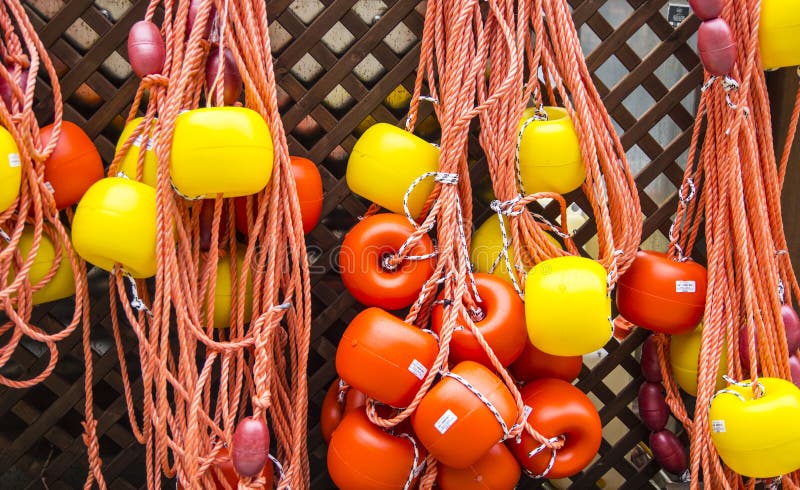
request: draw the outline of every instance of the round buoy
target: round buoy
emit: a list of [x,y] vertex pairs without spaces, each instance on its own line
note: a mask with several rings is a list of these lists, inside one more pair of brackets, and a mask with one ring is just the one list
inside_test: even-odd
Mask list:
[[[702,333],[702,323],[691,332],[680,335],[674,335],[670,337],[670,363],[674,377],[678,385],[687,393],[697,397],[698,370]],[[727,349],[723,347],[717,377],[716,389],[722,389],[726,385],[723,376],[727,371]]]
[[[65,248],[62,244],[61,251],[61,261],[55,274],[45,286],[34,292],[32,296],[33,304],[37,305],[69,297],[75,294],[75,282],[73,270]],[[55,258],[55,247],[53,241],[47,234],[43,232],[37,253],[28,275],[29,283],[35,287],[52,269]],[[32,249],[34,237],[33,228],[27,225],[20,238],[18,245],[19,251],[24,261]]]
[[524,350],[511,366],[512,373],[517,381],[526,382],[543,378],[558,378],[570,383],[578,377],[583,365],[583,356],[557,356],[545,353],[534,346],[526,339]]
[[457,469],[442,465],[438,466],[437,485],[443,490],[511,490],[515,488],[521,476],[521,468],[511,453],[503,443],[499,443],[494,446],[479,460],[474,464],[465,469]]
[[351,387],[347,386],[341,389],[341,378],[336,378],[327,391],[321,407],[320,416],[320,425],[322,434],[325,441],[329,443],[333,432],[338,426],[345,414],[365,406],[366,404],[366,396],[361,392]]
[[[46,182],[50,185],[57,209],[61,210],[77,203],[91,185],[104,177],[104,170],[102,160],[94,144],[86,133],[80,127],[68,121],[63,121],[58,141],[51,155],[44,163],[45,167],[44,177]],[[50,139],[53,129],[51,124],[40,129],[40,141],[45,142]]]

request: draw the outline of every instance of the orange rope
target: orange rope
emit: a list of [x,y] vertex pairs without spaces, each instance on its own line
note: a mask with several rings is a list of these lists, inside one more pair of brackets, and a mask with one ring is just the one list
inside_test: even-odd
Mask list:
[[[306,372],[311,319],[310,280],[298,201],[285,136],[278,110],[265,3],[240,0],[199,1],[193,31],[186,33],[190,1],[152,0],[144,20],[151,20],[159,4],[169,13],[161,28],[167,50],[163,73],[143,78],[128,120],[134,118],[146,90],[150,93],[144,120],[116,156],[109,173],[114,172],[137,136],[143,135],[143,148],[151,136],[146,130],[155,121],[152,136],[158,163],[157,196],[157,270],[154,295],[150,298],[143,280],[135,285],[148,309],[137,311],[131,306],[123,273],[118,269],[110,281],[115,339],[121,363],[130,419],[136,438],[146,446],[148,488],[160,488],[162,475],[176,478],[185,488],[212,487],[220,474],[214,465],[223,461],[222,448],[230,446],[237,422],[250,412],[255,419],[268,420],[283,472],[275,477],[279,488],[309,488],[306,440],[307,387]],[[169,176],[170,153],[176,118],[181,110],[197,108],[204,90],[209,107],[223,103],[222,62],[211,87],[205,87],[205,62],[210,45],[202,36],[214,6],[217,11],[211,40],[230,50],[245,84],[245,105],[259,113],[268,123],[275,150],[274,172],[266,189],[247,202],[248,244],[237,244],[232,200],[215,198],[209,251],[200,251],[200,202],[187,201],[174,193]],[[138,338],[144,390],[141,424],[132,404],[131,386],[122,352],[119,315],[114,300],[119,295],[125,318]],[[221,256],[231,257],[233,311],[229,330],[216,330],[213,325],[217,267]],[[239,488],[265,488],[264,477],[241,478]],[[245,296],[249,280],[253,285],[252,316],[245,316]],[[142,179],[145,152],[140,152],[136,179]],[[243,246],[244,268],[233,260]],[[223,209],[231,217],[222,228]]]
[[[671,255],[678,259],[690,255],[700,226],[704,221],[708,261],[708,284],[699,367],[697,401],[693,421],[689,421],[677,393],[677,388],[664,362],[666,338],[658,336],[669,406],[686,427],[691,437],[691,464],[692,488],[699,488],[701,472],[707,488],[742,488],[753,485],[722,466],[712,443],[708,407],[716,388],[718,367],[725,347],[728,375],[737,380],[748,378],[756,381],[761,376],[789,379],[788,352],[781,313],[781,304],[800,294],[789,257],[781,217],[780,194],[797,119],[798,107],[794,112],[784,153],[779,165],[774,153],[768,100],[758,47],[759,1],[750,0],[743,2],[727,2],[722,16],[730,25],[737,43],[737,63],[730,77],[723,80],[708,78],[703,90],[682,190],[692,187],[702,191],[698,199],[681,199],[671,239]],[[739,359],[739,327],[744,328],[751,362],[749,371],[744,370]],[[789,488],[797,487],[797,475],[784,476],[784,483]],[[703,128],[706,136],[700,141]]]

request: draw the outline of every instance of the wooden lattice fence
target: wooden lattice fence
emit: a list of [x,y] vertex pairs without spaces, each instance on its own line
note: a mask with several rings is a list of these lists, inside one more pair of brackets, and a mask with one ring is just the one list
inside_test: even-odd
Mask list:
[[[347,156],[360,133],[373,122],[398,123],[405,115],[415,75],[424,12],[420,0],[269,0],[281,108],[292,153],[310,158],[320,166],[325,190],[324,220],[307,238],[312,255],[314,319],[308,380],[310,390],[310,453],[313,489],[331,487],[325,468],[325,448],[317,421],[325,390],[335,376],[334,359],[337,340],[360,307],[344,289],[336,271],[335,254],[343,235],[366,209],[367,203],[349,192],[344,179]],[[569,0],[595,82],[616,124],[637,178],[645,221],[643,238],[646,247],[664,250],[689,145],[697,93],[703,74],[692,40],[700,21],[691,16],[674,28],[667,20],[667,0]],[[58,68],[66,104],[64,117],[82,126],[93,139],[108,164],[138,83],[127,63],[125,41],[130,26],[144,15],[145,0],[30,0],[27,8]],[[17,391],[0,388],[0,488],[80,488],[87,468],[80,425],[83,415],[83,380],[80,339],[78,332],[58,345],[63,355],[54,373],[39,387]],[[645,333],[635,331],[621,343],[613,339],[601,354],[588,358],[577,385],[597,403],[604,427],[604,439],[597,461],[570,481],[553,482],[560,487],[641,488],[666,482],[642,446],[649,432],[639,421],[634,405],[640,380],[636,353]],[[112,344],[105,274],[95,270],[91,274],[96,409],[105,474],[112,488],[140,488],[144,480],[144,452],[130,433],[117,360]],[[570,228],[579,226],[575,238],[588,254],[596,248],[588,201],[577,192],[571,198]],[[475,136],[472,140],[476,224],[490,216],[486,195],[488,173]],[[36,371],[46,364],[46,350],[31,342],[20,349],[3,373],[13,377]],[[68,300],[39,307],[34,314],[36,324],[55,327],[69,320],[73,303]],[[45,122],[53,104],[45,82],[37,93],[36,115]],[[430,107],[422,106],[420,133],[433,140],[437,131]],[[132,368],[137,367],[135,341],[125,342]],[[553,217],[557,209],[544,209],[544,214]],[[528,479],[520,487],[538,485]]]

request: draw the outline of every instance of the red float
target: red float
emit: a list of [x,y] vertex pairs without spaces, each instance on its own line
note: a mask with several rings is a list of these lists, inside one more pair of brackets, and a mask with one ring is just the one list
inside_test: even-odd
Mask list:
[[[502,365],[507,366],[516,360],[522,352],[525,345],[529,344],[525,320],[524,304],[514,289],[507,281],[493,274],[475,273],[474,278],[481,302],[476,305],[482,310],[483,318],[474,323]],[[492,367],[490,360],[462,317],[460,315],[449,346],[452,362],[471,360]],[[441,304],[437,304],[432,310],[431,327],[437,334],[441,332],[445,311]]]
[[[87,134],[77,125],[68,121],[62,121],[61,130],[58,141],[51,155],[45,162],[44,181],[49,182],[58,210],[64,209],[77,203],[89,188],[93,184],[104,177],[103,162],[94,144]],[[50,139],[53,129],[51,124],[42,128],[40,132],[40,141],[45,142]]]
[[[367,306],[378,306],[392,311],[409,306],[416,300],[424,284],[433,273],[435,263],[433,258],[421,260],[406,260],[393,269],[387,264],[387,259],[397,252],[415,230],[405,217],[397,214],[378,214],[363,219],[345,236],[339,257],[342,282],[355,299]],[[410,250],[411,256],[425,256],[435,251],[429,236],[425,235]]]
[[521,475],[521,469],[515,458],[503,443],[498,443],[489,450],[479,461],[465,469],[457,469],[442,465],[438,467],[437,484],[441,490],[511,490],[515,488]]
[[561,379],[570,383],[578,377],[583,365],[583,356],[557,356],[543,352],[526,340],[525,347],[522,353],[511,366],[512,373],[517,381],[528,382],[535,379],[550,378]]
[[[224,48],[224,58],[222,75],[218,83],[221,83],[223,88],[223,101],[224,105],[231,106],[239,99],[243,89],[243,82],[232,53],[229,49]],[[210,90],[219,70],[220,58],[220,50],[218,46],[211,46],[206,63],[206,89]]]
[[651,335],[643,342],[640,362],[642,373],[646,380],[653,383],[659,383],[663,380],[658,354],[658,349],[653,335]]
[[[13,91],[11,85],[4,77],[0,77],[0,96],[10,112],[12,108],[12,101],[14,100]],[[27,81],[29,73],[28,69],[21,69],[19,76],[19,85],[20,91],[24,94],[27,87]],[[6,65],[6,68],[9,74],[13,75],[12,70],[13,72],[14,66],[12,65]]]
[[[200,250],[207,252],[210,248],[213,225],[213,219],[215,204],[215,199],[203,199],[201,204],[199,221],[200,245]],[[227,204],[223,202],[219,228],[218,240],[221,245],[224,239],[225,233],[228,227],[228,219]]]
[[688,459],[686,450],[675,434],[667,430],[651,433],[649,440],[650,445],[654,458],[661,467],[670,472],[679,475],[688,469]]
[[707,283],[706,268],[690,260],[682,262],[670,260],[666,254],[650,251],[639,251],[634,261],[618,283],[616,301],[620,314],[627,320],[643,328],[657,332],[672,334],[686,333],[694,329],[701,320],[704,309]]
[[234,433],[232,441],[231,459],[235,472],[244,477],[252,477],[260,474],[269,460],[269,449],[270,439],[269,430],[265,420],[246,417],[239,422]]
[[323,437],[326,442],[330,442],[331,435],[340,423],[344,415],[354,410],[366,406],[366,396],[361,392],[349,386],[343,389],[343,400],[340,402],[340,378],[336,378],[326,393],[321,409],[320,418],[320,424]]
[[357,315],[351,322],[343,334],[336,353],[336,371],[351,386],[361,391],[369,397],[393,407],[405,407],[412,401],[438,354],[438,345],[433,336],[409,324],[379,308],[368,308]]
[[[227,488],[223,484],[218,475],[217,471],[221,473],[222,477],[229,487],[235,489],[238,487],[239,476],[235,470],[227,449],[223,447],[219,452],[217,458],[223,461],[215,463],[209,471],[214,482],[216,489],[222,489]],[[273,464],[267,463],[262,471],[261,477],[265,479],[265,483],[264,488],[269,489],[273,488],[274,472]]]
[[164,66],[166,51],[164,40],[158,28],[154,23],[147,21],[139,21],[134,24],[130,30],[127,45],[129,60],[133,71],[141,78],[151,74],[160,74]]
[[417,442],[415,455],[415,445],[410,438],[393,435],[372,424],[364,410],[356,410],[346,415],[332,436],[327,454],[327,464],[329,473],[336,486],[343,490],[362,490],[367,488],[377,490],[402,490],[411,476],[415,470],[420,469],[425,456],[425,449]]
[[710,20],[719,17],[722,11],[723,5],[723,0],[689,0],[689,4],[693,12],[702,20]]
[[702,62],[707,72],[712,75],[717,76],[722,76],[730,73],[736,61],[737,46],[730,27],[726,21],[720,18],[715,18],[702,22],[698,31],[698,51]]
[[[453,376],[445,376],[424,396],[411,418],[413,430],[427,450],[443,464],[458,469],[464,469],[476,463],[499,441],[503,439],[504,433],[499,421],[485,403],[463,383]],[[463,379],[492,404],[508,429],[516,421],[517,409],[513,396],[500,379],[483,365],[470,361],[464,361],[455,366],[450,373]]]
[[[550,438],[564,436],[564,446],[557,451],[552,468],[546,477],[554,479],[568,477],[578,473],[588,465],[599,450],[602,438],[602,425],[597,411],[587,396],[567,382],[557,379],[540,379],[523,386],[521,392],[525,405],[534,408],[526,420],[544,436]],[[552,450],[545,449],[532,456],[528,456],[541,445],[526,432],[522,435],[520,443],[508,440],[507,444],[519,463],[530,472],[538,475],[544,473],[552,457]]]
[[638,405],[640,417],[644,423],[651,431],[658,432],[665,428],[669,415],[669,410],[666,401],[663,387],[660,383],[652,382],[645,382],[640,387],[638,398]]

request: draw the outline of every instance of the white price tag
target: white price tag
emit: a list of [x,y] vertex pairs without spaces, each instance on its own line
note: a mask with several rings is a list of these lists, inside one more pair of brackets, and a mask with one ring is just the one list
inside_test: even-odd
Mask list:
[[711,422],[712,432],[717,433],[722,433],[726,432],[726,425],[724,420],[712,420]]
[[408,371],[415,375],[420,380],[424,379],[427,373],[427,369],[422,363],[415,359],[414,359],[408,367]]
[[676,293],[696,293],[696,281],[687,281],[677,280],[675,284]]
[[448,409],[437,421],[434,425],[435,427],[442,435],[446,433],[452,425],[456,422],[458,418],[452,411]]
[[8,156],[9,166],[13,168],[22,166],[21,165],[21,161],[20,157],[18,153],[10,153]]

